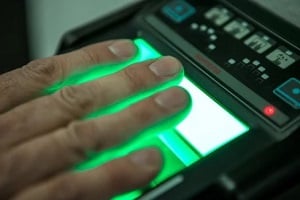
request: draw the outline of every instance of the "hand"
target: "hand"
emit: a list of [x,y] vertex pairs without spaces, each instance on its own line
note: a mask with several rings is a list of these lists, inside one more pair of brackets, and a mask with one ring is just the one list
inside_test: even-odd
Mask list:
[[74,71],[82,70],[94,64],[118,62],[131,57],[135,54],[136,50],[132,42],[128,40],[115,40],[92,45],[73,52],[31,62],[25,66],[0,76],[0,120],[0,199],[29,200],[64,200],[85,199],[92,200],[109,199],[115,195],[137,188],[145,186],[160,170],[162,163],[162,159],[158,150],[151,148],[134,152],[127,156],[114,160],[88,172],[76,173],[69,170],[73,165],[85,159],[86,152],[90,150],[100,151],[122,142],[131,137],[136,133],[185,108],[188,102],[188,96],[184,90],[176,87],[155,95],[132,106],[116,114],[85,121],[79,120],[84,116],[94,110],[111,104],[139,91],[148,89],[176,76],[182,69],[180,62],[171,57],[167,57],[135,64],[110,76],[80,85],[67,87],[51,95],[40,95],[43,89],[57,81],[62,80]]

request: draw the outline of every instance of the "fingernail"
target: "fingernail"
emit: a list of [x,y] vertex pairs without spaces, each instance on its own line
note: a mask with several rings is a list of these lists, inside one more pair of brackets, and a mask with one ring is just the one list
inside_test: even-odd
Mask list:
[[158,150],[154,149],[145,149],[147,150],[143,150],[133,153],[130,157],[132,162],[138,166],[144,168],[149,168],[153,169],[153,168],[158,170],[160,168],[162,161],[161,156]]
[[170,109],[177,109],[185,107],[188,101],[188,96],[184,90],[179,88],[173,88],[158,94],[158,95],[155,99],[156,103],[161,106]]
[[135,54],[136,50],[136,48],[135,46],[131,40],[118,40],[111,44],[108,48],[113,54],[122,59],[126,59],[131,57]]
[[181,63],[176,59],[172,57],[168,56],[166,56],[151,64],[149,67],[152,72],[158,76],[165,77],[169,77],[174,76],[179,73],[182,67]]

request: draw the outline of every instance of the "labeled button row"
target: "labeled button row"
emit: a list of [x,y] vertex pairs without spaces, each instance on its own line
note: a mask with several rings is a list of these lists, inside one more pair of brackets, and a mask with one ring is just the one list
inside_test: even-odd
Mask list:
[[231,58],[227,60],[226,66],[228,67],[232,67],[236,66],[241,68],[247,70],[251,75],[256,77],[255,81],[258,83],[262,84],[264,81],[269,79],[270,77],[270,75],[266,73],[266,68],[263,66],[262,66],[260,61],[259,60],[255,60],[251,61],[249,58],[245,58],[240,61],[235,60],[237,59]]
[[[256,33],[251,34],[255,28],[250,24],[246,20],[239,18],[232,19],[234,14],[224,7],[220,5],[215,7],[214,7],[207,11],[204,15],[207,19],[214,23],[216,26],[220,26],[224,25],[223,30],[238,40],[242,40],[242,39],[246,38],[243,43],[258,54],[262,54],[264,53],[276,45],[276,41],[267,35],[260,31],[254,32]],[[295,54],[295,53],[283,46],[280,46],[265,57],[275,65],[282,69],[286,69],[300,59],[300,56]]]

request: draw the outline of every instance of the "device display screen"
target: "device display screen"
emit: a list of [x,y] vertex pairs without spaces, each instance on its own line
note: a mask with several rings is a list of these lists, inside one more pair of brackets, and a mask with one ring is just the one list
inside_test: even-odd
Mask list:
[[[93,113],[85,118],[98,117],[102,115],[111,114],[117,112],[142,99],[158,91],[174,85],[180,85],[189,91],[192,102],[187,117],[179,116],[174,121],[182,121],[177,125],[171,121],[167,121],[153,127],[140,134],[135,138],[118,147],[100,153],[92,152],[89,159],[74,167],[79,171],[92,169],[110,160],[127,154],[138,149],[153,146],[159,147],[164,156],[164,167],[160,173],[151,183],[149,187],[154,187],[163,181],[199,160],[232,140],[248,131],[249,127],[224,108],[185,76],[181,76],[176,79],[150,91],[143,92],[127,99],[121,103],[118,103]],[[50,93],[68,85],[83,83],[115,72],[133,63],[160,57],[162,55],[152,47],[149,43],[144,40],[139,38],[134,41],[138,49],[138,54],[128,62],[112,66],[106,66],[96,67],[87,72],[72,76],[64,82],[50,88],[48,88],[46,92]],[[140,196],[144,191],[138,190],[113,198],[117,200],[131,200]]]

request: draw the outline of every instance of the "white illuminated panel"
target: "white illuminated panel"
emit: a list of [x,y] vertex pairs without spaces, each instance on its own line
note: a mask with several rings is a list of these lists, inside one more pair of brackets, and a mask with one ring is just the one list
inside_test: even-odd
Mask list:
[[191,111],[185,120],[181,123],[176,128],[189,143],[204,156],[208,154],[249,130],[249,128],[229,113],[223,108],[198,88],[190,81],[186,78],[184,78],[181,84],[182,87],[188,90],[191,96],[192,100],[192,107]]

